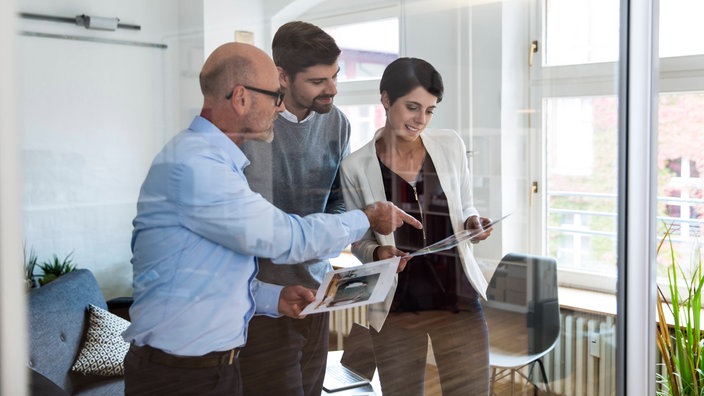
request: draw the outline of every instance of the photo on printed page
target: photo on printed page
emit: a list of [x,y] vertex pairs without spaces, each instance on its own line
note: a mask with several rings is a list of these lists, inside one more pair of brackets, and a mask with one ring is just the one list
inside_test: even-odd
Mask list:
[[336,270],[328,273],[324,279],[316,294],[316,300],[310,304],[303,310],[302,314],[316,313],[365,305],[382,301],[387,295],[393,282],[393,278],[399,263],[400,258],[396,257],[353,267]]

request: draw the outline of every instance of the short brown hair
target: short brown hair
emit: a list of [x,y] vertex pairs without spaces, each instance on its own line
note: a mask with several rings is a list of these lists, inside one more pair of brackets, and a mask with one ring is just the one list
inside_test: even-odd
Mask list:
[[272,41],[272,56],[275,64],[283,69],[289,77],[294,77],[298,73],[309,67],[320,64],[331,65],[336,61],[341,52],[334,39],[320,28],[310,23],[299,21],[292,21],[280,26]]

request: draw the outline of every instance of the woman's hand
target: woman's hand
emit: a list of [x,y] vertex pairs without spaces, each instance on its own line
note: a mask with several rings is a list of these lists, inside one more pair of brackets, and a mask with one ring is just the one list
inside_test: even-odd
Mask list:
[[408,252],[404,252],[390,245],[383,245],[385,246],[380,246],[375,249],[374,256],[376,260],[382,260],[391,258],[396,257],[401,257],[397,270],[397,273],[403,271],[409,260],[412,258]]
[[484,227],[491,223],[491,218],[481,217],[475,215],[468,218],[465,222],[465,229],[478,234],[471,239],[471,243],[477,243],[488,238],[493,230],[493,226],[486,229]]

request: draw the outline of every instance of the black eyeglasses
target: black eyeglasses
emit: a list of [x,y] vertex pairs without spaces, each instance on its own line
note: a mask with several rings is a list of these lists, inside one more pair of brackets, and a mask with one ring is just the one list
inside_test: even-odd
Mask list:
[[[284,96],[284,92],[280,91],[276,92],[245,85],[241,85],[246,89],[270,96],[275,98],[275,106],[278,107],[282,104]],[[228,100],[232,98],[234,89],[226,97]]]

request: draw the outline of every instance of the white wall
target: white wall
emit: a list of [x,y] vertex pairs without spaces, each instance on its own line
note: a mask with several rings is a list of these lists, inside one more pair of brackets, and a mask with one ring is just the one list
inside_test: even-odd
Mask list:
[[178,3],[167,0],[145,2],[138,0],[102,1],[75,0],[58,2],[46,0],[27,0],[22,2],[20,12],[70,17],[81,14],[120,18],[121,22],[141,25],[141,30],[94,31],[70,24],[22,19],[19,24],[21,31],[60,34],[89,38],[168,44],[166,49],[98,42],[28,36],[24,35],[18,38],[20,70],[18,105],[22,144],[24,240],[28,249],[33,248],[41,260],[48,260],[55,254],[62,258],[71,253],[78,267],[92,269],[107,297],[131,294],[130,238],[138,190],[151,160],[166,138],[173,134],[179,111],[179,101],[173,95],[178,65]]
[[167,131],[173,134],[189,125],[195,115],[199,113],[203,101],[198,80],[200,69],[205,59],[204,50],[204,33],[203,0],[179,0],[179,14],[177,28],[164,40],[178,51],[177,60],[170,65],[170,70],[175,73],[178,84],[174,86],[167,85],[164,100],[168,102],[170,100],[176,102],[169,105],[168,109],[176,108],[180,109],[177,113],[178,118],[168,116],[168,120],[177,122],[173,125],[167,125]]
[[[107,298],[131,294],[130,238],[139,188],[154,155],[169,138],[185,127],[200,110],[202,100],[197,77],[205,57],[218,45],[233,40],[235,30],[254,31],[256,45],[268,52],[270,39],[262,12],[262,3],[246,1],[158,0],[147,2],[136,0],[103,1],[69,0],[58,2],[47,0],[24,0],[18,12],[67,17],[83,14],[104,17],[118,17],[122,23],[141,25],[141,30],[96,31],[67,23],[19,19],[17,28],[26,33],[18,37],[20,67],[17,104],[21,134],[22,204],[23,231],[20,240],[37,253],[40,261],[50,260],[55,253],[61,259],[71,253],[77,267],[92,269]],[[86,40],[114,40],[167,45],[166,49]],[[80,40],[40,37],[36,34],[74,36]]]
[[205,49],[205,55],[209,54],[218,46],[226,42],[235,40],[235,31],[246,31],[254,33],[254,45],[270,53],[270,38],[265,30],[266,26],[264,17],[262,1],[240,0],[210,0],[204,3]]

